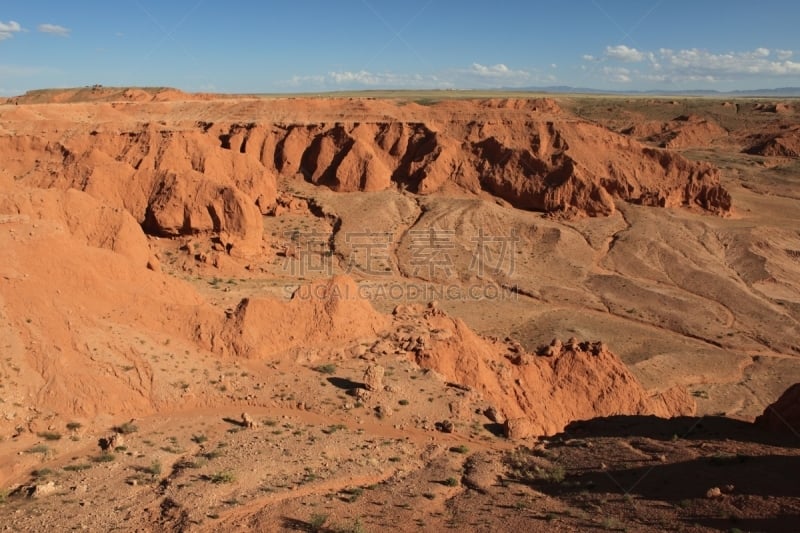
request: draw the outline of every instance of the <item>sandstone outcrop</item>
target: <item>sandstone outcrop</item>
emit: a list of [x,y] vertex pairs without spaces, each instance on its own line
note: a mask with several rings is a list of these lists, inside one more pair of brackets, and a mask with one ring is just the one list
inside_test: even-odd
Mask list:
[[756,419],[755,423],[760,426],[772,431],[782,433],[793,434],[797,435],[800,431],[800,383],[793,385],[786,390],[777,401],[767,407],[762,414]]

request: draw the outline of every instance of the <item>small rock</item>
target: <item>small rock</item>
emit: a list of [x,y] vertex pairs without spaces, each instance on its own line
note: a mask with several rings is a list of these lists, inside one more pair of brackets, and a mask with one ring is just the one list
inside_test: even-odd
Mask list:
[[356,399],[358,401],[363,403],[369,400],[371,396],[371,392],[363,388],[357,388],[353,390],[353,395]]
[[722,496],[722,492],[720,488],[718,487],[711,487],[706,493],[706,498],[713,499],[719,498]]
[[530,421],[526,418],[515,418],[506,420],[503,426],[503,430],[506,437],[512,440],[528,438],[532,436],[533,432]]
[[497,411],[494,407],[491,406],[483,411],[484,416],[485,416],[491,421],[497,423],[503,423],[502,417]]
[[243,412],[241,416],[242,423],[243,427],[251,429],[257,428],[258,426],[257,422],[247,413]]
[[381,365],[369,365],[364,374],[364,386],[369,391],[380,391],[383,387],[383,383],[382,381],[384,376],[385,370]]
[[445,433],[453,433],[455,429],[453,422],[449,420],[445,420],[443,421],[435,423],[435,428],[439,431]]
[[35,485],[30,489],[28,496],[32,498],[38,498],[47,496],[55,493],[57,489],[54,481],[49,481],[48,483]]
[[577,338],[575,337],[571,337],[567,342],[565,346],[566,346],[566,348],[572,351],[578,351],[580,348],[580,344]]

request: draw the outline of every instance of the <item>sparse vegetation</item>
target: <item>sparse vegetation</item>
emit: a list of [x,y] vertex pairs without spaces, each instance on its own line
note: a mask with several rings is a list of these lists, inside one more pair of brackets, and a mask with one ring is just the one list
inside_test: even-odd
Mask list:
[[455,446],[450,448],[450,451],[456,453],[462,454],[466,454],[470,451],[466,445],[460,444],[462,445]]
[[122,424],[113,428],[115,432],[125,435],[135,433],[139,430],[138,426],[131,422],[126,422]]
[[224,455],[223,451],[217,450],[212,450],[203,454],[203,457],[209,460],[215,459]]
[[459,482],[457,478],[453,477],[450,477],[445,480],[444,484],[447,486],[451,487],[455,487],[459,485]]
[[154,477],[160,476],[162,472],[162,463],[156,459],[151,462],[150,466],[146,467],[143,471],[148,474]]
[[543,465],[537,464],[532,460],[535,455],[534,451],[524,447],[521,447],[506,456],[505,461],[511,470],[512,476],[520,480],[529,481],[542,481],[554,483],[560,483],[564,481],[566,477],[566,472],[563,466],[556,464]]
[[99,455],[91,457],[92,462],[101,463],[111,462],[115,461],[116,457],[113,453],[105,452]]
[[346,495],[345,500],[351,503],[356,501],[363,493],[365,489],[358,487],[352,488],[341,491]]
[[223,471],[217,472],[207,477],[209,481],[214,484],[226,484],[234,482],[236,478],[234,472],[230,470]]
[[40,454],[46,456],[51,453],[51,449],[46,445],[40,444],[41,445],[36,445],[26,450],[26,453],[35,454]]
[[43,478],[51,475],[54,473],[52,469],[47,468],[43,468],[41,469],[37,469],[33,471],[31,473],[33,477],[38,478]]
[[347,429],[345,425],[341,424],[334,424],[320,430],[324,433],[329,435],[334,433],[338,431]]
[[314,532],[320,532],[323,528],[328,519],[328,515],[316,513],[311,515],[308,525],[311,531]]
[[335,364],[329,363],[314,367],[314,371],[324,374],[334,374],[338,368]]
[[62,469],[69,472],[78,472],[90,469],[93,465],[86,463],[79,463],[75,464],[65,465]]
[[55,441],[59,440],[63,437],[60,433],[54,432],[48,432],[50,431],[46,432],[37,433],[37,436],[44,439],[44,440],[51,441]]
[[82,424],[79,422],[70,422],[66,424],[66,428],[70,431],[76,431],[82,428]]

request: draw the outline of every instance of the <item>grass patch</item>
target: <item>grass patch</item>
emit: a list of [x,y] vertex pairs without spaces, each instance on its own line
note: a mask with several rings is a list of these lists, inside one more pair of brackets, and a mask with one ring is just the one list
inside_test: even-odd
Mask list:
[[84,471],[90,469],[93,465],[86,463],[79,463],[75,464],[65,465],[62,469],[69,472],[79,472]]
[[63,437],[60,433],[54,432],[40,432],[42,433],[37,433],[37,436],[44,439],[44,440],[51,441],[55,441],[59,440]]
[[330,375],[335,373],[338,367],[334,364],[330,363],[328,364],[321,365],[314,367],[314,370],[322,374],[326,374]]
[[469,452],[469,451],[468,447],[462,444],[463,445],[455,446],[450,448],[450,451],[454,453],[465,454]]
[[66,428],[70,431],[75,431],[82,428],[82,424],[79,422],[70,422],[66,424]]
[[444,481],[444,485],[448,486],[449,487],[455,487],[459,485],[459,480],[454,477],[449,477]]
[[37,469],[31,472],[32,476],[36,478],[43,478],[51,475],[55,472],[51,469],[47,468],[43,468],[41,469]]
[[156,459],[151,462],[150,466],[142,469],[142,471],[154,477],[160,476],[162,472],[162,465],[160,461]]
[[357,488],[352,488],[346,489],[342,491],[345,495],[345,500],[350,503],[354,502],[364,493],[364,489],[360,487],[355,487]]
[[96,456],[91,457],[91,461],[98,463],[104,463],[111,462],[115,461],[116,457],[114,454],[106,452]]
[[311,515],[308,524],[310,531],[315,532],[319,532],[323,530],[324,526],[328,519],[328,515],[315,513]]
[[52,450],[48,446],[42,444],[36,445],[26,450],[25,453],[36,454],[40,454],[46,456],[50,454]]
[[229,470],[217,472],[208,476],[208,481],[214,484],[226,484],[234,482],[236,478],[234,472]]
[[206,436],[202,434],[197,434],[199,435],[193,435],[191,439],[193,443],[200,444],[204,443],[208,440],[207,436]]

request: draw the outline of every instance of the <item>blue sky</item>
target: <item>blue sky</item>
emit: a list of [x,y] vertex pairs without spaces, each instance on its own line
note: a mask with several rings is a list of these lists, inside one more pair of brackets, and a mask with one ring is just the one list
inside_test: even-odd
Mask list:
[[800,86],[800,3],[795,1],[575,0],[571,2],[406,0],[402,2],[375,0],[307,0],[222,3],[211,0],[42,1],[28,0],[0,4],[0,95],[18,94],[32,88],[102,85],[172,86],[191,91],[250,92],[283,92],[391,88],[478,88],[565,85],[606,89],[743,89]]

